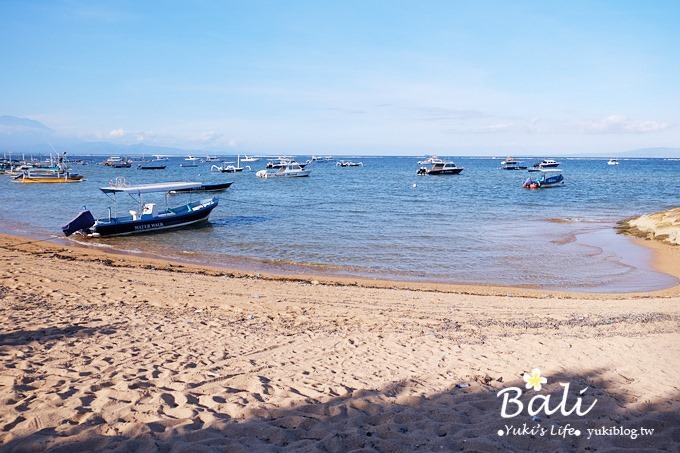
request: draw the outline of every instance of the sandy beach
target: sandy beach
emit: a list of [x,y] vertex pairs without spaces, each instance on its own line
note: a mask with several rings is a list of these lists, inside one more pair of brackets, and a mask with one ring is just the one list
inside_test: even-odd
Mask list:
[[[328,451],[677,451],[680,441],[680,287],[650,293],[612,294],[565,293],[487,286],[479,287],[264,275],[167,262],[0,235],[0,451],[8,451]],[[635,238],[655,250],[658,269],[680,276],[680,247]],[[537,367],[546,379],[540,390],[526,388],[524,377]],[[512,395],[515,387],[522,395],[504,407],[502,395]]]

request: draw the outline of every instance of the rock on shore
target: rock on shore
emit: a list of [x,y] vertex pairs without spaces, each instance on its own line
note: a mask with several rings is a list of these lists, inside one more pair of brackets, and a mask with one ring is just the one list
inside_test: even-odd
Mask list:
[[627,220],[620,225],[620,231],[629,234],[644,238],[657,240],[674,245],[680,245],[680,207],[668,210],[644,215]]

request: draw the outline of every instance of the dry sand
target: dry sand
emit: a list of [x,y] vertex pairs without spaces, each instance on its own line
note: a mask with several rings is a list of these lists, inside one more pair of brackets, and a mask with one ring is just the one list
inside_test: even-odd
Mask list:
[[[677,451],[680,444],[680,291],[677,287],[649,294],[601,295],[547,292],[525,289],[263,276],[102,253],[88,249],[0,236],[0,451],[339,451]],[[511,387],[523,388],[522,413],[509,419],[501,416],[502,399],[496,392]],[[527,408],[532,397],[536,408],[549,396],[551,409],[559,405],[565,388],[560,383],[569,384],[564,410],[573,408],[582,397],[581,412],[529,415]],[[680,248],[649,242],[657,251],[659,267],[679,274]],[[539,392],[525,389],[522,376],[537,366],[548,381]],[[507,433],[509,427],[527,430]],[[596,434],[587,430],[605,427]]]

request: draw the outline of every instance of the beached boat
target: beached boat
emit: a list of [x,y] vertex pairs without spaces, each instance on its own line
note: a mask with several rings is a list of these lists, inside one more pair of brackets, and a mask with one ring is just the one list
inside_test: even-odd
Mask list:
[[527,169],[527,165],[523,165],[522,161],[518,161],[509,155],[505,160],[501,162],[501,169],[508,170],[522,170]]
[[[207,198],[159,210],[156,203],[143,203],[142,194],[155,193],[168,193],[172,191],[202,187],[201,182],[173,182],[133,185],[125,185],[122,181],[117,184],[99,189],[114,201],[114,208],[109,208],[109,213],[107,217],[95,219],[89,210],[85,209],[72,220],[62,227],[62,231],[67,236],[77,232],[88,237],[105,237],[157,232],[169,229],[184,227],[206,221],[218,202],[216,197]],[[134,198],[139,206],[139,210],[130,210],[128,214],[120,216],[113,210],[118,206],[114,195],[124,193]]]
[[455,175],[459,174],[463,171],[464,167],[458,167],[454,162],[448,161],[444,161],[440,159],[433,161],[430,167],[422,166],[418,169],[417,174],[420,175]]
[[255,175],[261,178],[270,178],[274,177],[277,178],[281,177],[285,178],[296,177],[304,177],[309,176],[311,170],[305,168],[300,164],[295,161],[290,161],[284,166],[273,169],[266,169],[258,171]]
[[564,183],[564,179],[561,169],[549,168],[547,169],[541,169],[537,171],[541,174],[535,177],[530,177],[525,180],[522,187],[531,189],[548,188],[562,186]]

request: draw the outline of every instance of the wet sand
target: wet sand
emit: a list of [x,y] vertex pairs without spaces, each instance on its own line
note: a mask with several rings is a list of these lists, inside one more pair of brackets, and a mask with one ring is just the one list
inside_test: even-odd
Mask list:
[[[0,326],[0,451],[96,451],[106,449],[125,451],[569,451],[674,450],[680,445],[680,287],[648,293],[598,294],[541,291],[536,289],[433,284],[301,276],[276,276],[189,265],[0,235]],[[680,247],[637,239],[654,250],[657,269],[680,275]],[[503,419],[501,390],[513,387],[522,388],[522,412]],[[528,413],[530,398],[540,395],[556,408],[569,384],[563,411]],[[538,367],[547,381],[539,391],[525,389],[523,375]],[[563,413],[580,399],[587,414]]]

